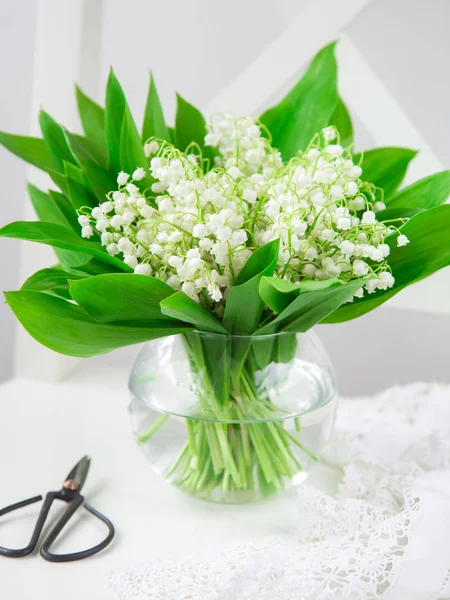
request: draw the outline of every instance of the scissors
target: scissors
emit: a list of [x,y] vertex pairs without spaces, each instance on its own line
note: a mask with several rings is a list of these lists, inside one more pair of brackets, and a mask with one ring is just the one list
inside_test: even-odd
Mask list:
[[[84,497],[80,493],[87,477],[90,465],[90,457],[84,456],[69,473],[63,484],[61,490],[48,492],[40,511],[30,542],[24,549],[9,549],[0,546],[0,555],[15,558],[20,558],[31,554],[37,546],[49,512],[54,500],[62,500],[69,505],[59,520],[53,527],[43,542],[40,548],[40,554],[45,560],[53,562],[66,562],[80,560],[94,555],[106,548],[113,540],[115,532],[114,527],[110,520],[84,501]],[[68,554],[55,554],[50,552],[51,547],[63,529],[77,510],[81,506],[105,524],[108,529],[108,533],[104,540],[90,549]],[[17,503],[0,510],[0,517],[11,512],[42,500],[43,496],[39,495]]]

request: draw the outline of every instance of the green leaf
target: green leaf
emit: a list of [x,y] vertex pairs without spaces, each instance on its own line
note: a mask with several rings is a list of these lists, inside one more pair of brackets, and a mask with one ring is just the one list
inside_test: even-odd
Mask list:
[[191,365],[196,375],[197,379],[201,383],[203,390],[208,390],[208,383],[211,387],[211,390],[216,402],[220,406],[225,406],[229,403],[230,379],[230,354],[232,338],[227,335],[205,335],[197,331],[186,333],[183,337],[186,343]]
[[402,189],[394,196],[390,198],[387,205],[388,209],[400,207],[412,207],[422,209],[430,209],[445,203],[448,199],[450,195],[450,170],[446,170],[429,176],[419,180],[409,186]]
[[392,250],[387,259],[395,279],[395,285],[388,291],[378,291],[370,295],[366,293],[362,299],[355,299],[353,303],[343,306],[327,318],[326,323],[337,323],[356,318],[376,308],[407,286],[428,276],[442,268],[450,265],[450,244],[449,240],[450,222],[450,205],[442,205],[416,215],[401,228],[401,233],[407,236],[410,242],[407,246],[397,248],[397,233],[386,240]]
[[136,183],[142,192],[151,185],[152,181],[148,171],[148,161],[144,153],[143,145],[131,113],[127,106],[122,125],[120,143],[120,155],[121,169],[128,173],[132,174],[136,168],[143,167],[146,173],[146,177]]
[[155,278],[142,275],[121,273],[123,274],[106,274],[70,282],[70,289],[72,297],[90,316],[100,323],[107,323],[120,322],[130,324],[139,324],[146,327],[183,327],[187,330],[193,329],[161,312],[160,302],[174,293],[173,289],[162,281]]
[[45,346],[59,353],[79,357],[87,357],[107,353],[117,348],[140,343],[157,338],[185,331],[185,327],[180,329],[164,327],[159,328],[118,325],[101,324],[93,320],[82,308],[71,303],[42,292],[27,290],[22,290],[14,292],[5,292],[7,302],[19,321],[32,337]]
[[88,255],[84,253],[69,251],[61,250],[56,248],[55,253],[59,260],[61,267],[65,270],[69,271],[72,269],[76,269],[81,264],[85,262]]
[[295,333],[283,333],[285,334],[278,335],[276,339],[276,346],[274,354],[274,358],[275,362],[280,363],[291,363],[295,355],[297,348],[297,338]]
[[177,106],[175,128],[175,146],[184,152],[189,145],[194,142],[203,150],[204,148],[204,139],[207,132],[206,123],[202,113],[195,107],[182,98],[178,93],[177,96]]
[[46,172],[55,184],[64,194],[68,195],[67,181],[66,176],[52,169],[46,169]]
[[95,258],[91,258],[89,261],[78,265],[70,270],[71,273],[94,276],[99,275],[110,273],[119,273],[124,271],[116,266],[99,260]]
[[340,144],[344,147],[350,146],[353,142],[353,127],[350,115],[347,108],[341,98],[338,98],[337,104],[328,124],[330,125],[334,125],[337,129],[340,135]]
[[[263,276],[272,276],[277,265],[280,240],[276,239],[262,246],[251,255],[236,279],[227,299],[223,320],[223,324],[233,335],[244,336],[251,335],[258,328],[264,308],[264,302],[259,293],[259,284]],[[233,338],[231,357],[231,377],[238,390],[241,383],[241,371],[246,357],[251,347],[248,338]]]
[[31,137],[14,135],[4,132],[0,132],[0,143],[8,150],[20,158],[40,169],[47,170],[52,170],[54,166],[52,158],[49,153],[43,139]]
[[102,148],[96,143],[87,137],[75,134],[75,136],[83,145],[88,151],[96,160],[106,172],[110,173],[112,179],[114,179],[112,171],[111,174],[108,165],[108,160],[106,148]]
[[[63,218],[60,224],[71,227],[70,228],[74,231],[80,235],[81,228],[78,222],[78,216],[73,206],[70,201],[65,195],[53,190],[49,190],[49,196],[52,201],[54,205],[59,211]],[[49,219],[40,219],[46,221]]]
[[40,270],[27,279],[22,286],[21,289],[25,289],[50,293],[66,299],[71,299],[68,282],[69,279],[80,278],[87,277],[84,275],[76,275],[67,272],[58,267],[53,267]]
[[260,117],[260,121],[266,126],[272,137],[272,145],[279,149],[285,162],[296,155],[298,151],[306,148],[315,134],[328,125],[336,107],[338,98],[337,91],[337,67],[334,52],[336,43],[333,42],[322,49],[313,59],[306,73],[290,92],[283,98],[279,104],[268,110]]
[[[230,394],[231,352],[233,340],[227,335],[215,335],[209,336],[201,335],[200,340],[205,369],[202,370],[202,363],[197,361],[197,366],[200,367],[200,376],[204,376],[206,370],[216,401],[223,406],[227,406],[229,402]],[[195,332],[187,335],[199,335]]]
[[225,307],[223,324],[230,333],[241,335],[250,335],[256,330],[259,324],[264,307],[264,302],[259,293],[259,284],[262,277],[273,275],[277,264],[279,247],[278,238],[262,246],[252,254],[238,276],[229,294]]
[[84,173],[78,166],[70,163],[65,162],[64,164],[65,170],[65,174],[68,180],[72,180],[78,183],[84,187],[88,190],[93,194],[92,190],[90,186],[89,182]]
[[160,304],[162,313],[178,320],[194,325],[198,330],[222,334],[227,334],[228,332],[212,313],[208,312],[204,307],[197,303],[182,292],[177,292],[164,299]]
[[331,284],[326,287],[312,291],[308,291],[301,293],[272,321],[260,328],[255,335],[265,335],[277,332],[305,332],[321,321],[345,302],[353,296],[354,292],[361,288],[367,280],[358,280],[345,283],[335,279]]
[[49,190],[48,194],[39,189],[31,184],[28,184],[28,191],[34,208],[40,220],[65,226],[71,228],[78,234],[81,230],[77,220],[77,214],[66,196],[54,190]]
[[65,167],[66,179],[65,183],[70,201],[75,211],[77,211],[84,207],[92,208],[98,206],[99,201],[91,190],[89,183],[84,174],[83,171],[76,166],[69,163],[64,163]]
[[272,311],[278,314],[284,310],[299,294],[299,289],[297,285],[287,280],[271,277],[262,277],[259,286],[259,292],[261,297],[265,304],[267,304]]
[[0,229],[0,237],[6,237],[19,239],[41,243],[55,247],[82,253],[94,256],[102,261],[113,265],[125,272],[130,272],[133,270],[120,260],[109,255],[102,247],[99,243],[86,241],[70,229],[61,225],[45,222],[14,222]]
[[49,114],[42,110],[39,112],[39,121],[45,144],[52,159],[55,167],[59,172],[64,173],[64,161],[71,163],[76,163],[75,159],[68,145],[63,129]]
[[416,155],[418,151],[404,148],[384,147],[378,148],[354,155],[353,160],[354,164],[361,164],[363,171],[361,179],[371,183],[384,190],[384,201],[393,195],[401,183],[406,173],[409,163]]
[[163,112],[153,76],[151,72],[147,100],[144,115],[142,134],[142,141],[144,142],[152,137],[156,137],[171,142],[171,137],[165,121]]
[[94,142],[102,149],[106,149],[105,122],[105,112],[103,108],[83,93],[81,89],[76,85],[76,94],[77,102],[80,118],[86,137]]
[[[398,206],[390,207],[384,210],[377,213],[377,220],[382,222],[387,221],[391,221],[401,219],[411,218],[417,214],[424,211],[423,209],[405,206]],[[397,222],[396,226],[400,226],[402,224]]]
[[272,311],[278,314],[284,311],[295,298],[301,293],[319,291],[337,284],[343,284],[338,278],[331,278],[327,280],[317,281],[313,280],[309,281],[304,281],[299,284],[294,284],[289,281],[273,277],[263,277],[260,282],[259,288],[259,292],[263,300],[269,307]]
[[69,146],[79,166],[86,177],[96,196],[99,203],[106,201],[108,192],[112,191],[117,187],[116,183],[93,156],[78,138],[67,131],[64,132]]
[[44,192],[28,182],[27,188],[32,204],[37,215],[40,220],[61,225],[67,226],[69,225],[65,217],[61,212],[58,206],[53,201],[49,194]]
[[[32,203],[37,215],[41,221],[52,223],[72,228],[72,224],[68,219],[66,212],[67,207],[66,203],[70,205],[67,199],[57,192],[51,191],[47,194],[29,183],[28,190]],[[86,259],[86,255],[81,253],[55,248],[55,253],[59,261],[65,268],[83,263]],[[80,228],[76,220],[75,214],[75,222],[77,227],[77,231],[80,232]]]
[[108,152],[108,162],[110,170],[116,175],[121,171],[120,156],[120,142],[121,130],[127,104],[124,93],[112,69],[111,68],[107,84],[105,106],[105,130]]

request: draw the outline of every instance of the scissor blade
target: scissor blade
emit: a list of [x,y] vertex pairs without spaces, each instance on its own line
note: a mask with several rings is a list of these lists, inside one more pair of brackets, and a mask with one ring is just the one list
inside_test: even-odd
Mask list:
[[69,480],[77,484],[78,491],[81,491],[87,477],[89,471],[90,465],[90,459],[88,456],[84,456],[73,468],[67,476],[66,481]]

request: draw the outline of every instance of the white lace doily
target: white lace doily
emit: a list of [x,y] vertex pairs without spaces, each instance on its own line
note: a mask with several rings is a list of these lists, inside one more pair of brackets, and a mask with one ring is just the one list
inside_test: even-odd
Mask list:
[[390,389],[378,396],[341,401],[335,435],[324,461],[343,470],[344,476],[337,497],[331,497],[309,486],[300,487],[295,500],[298,522],[291,533],[224,545],[218,549],[190,555],[181,560],[158,560],[129,569],[113,572],[109,582],[120,600],[373,600],[450,600],[450,386],[434,384],[415,384]]

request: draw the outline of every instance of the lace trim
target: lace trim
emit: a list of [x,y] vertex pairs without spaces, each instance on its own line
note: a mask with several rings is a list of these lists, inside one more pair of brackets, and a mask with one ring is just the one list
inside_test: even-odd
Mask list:
[[[450,595],[450,556],[447,541],[450,537],[450,387],[434,384],[416,384],[390,389],[376,397],[342,401],[333,442],[324,461],[343,470],[343,479],[336,499],[308,486],[301,487],[293,501],[296,517],[290,534],[258,538],[192,554],[179,560],[158,560],[113,572],[108,581],[120,600],[375,600],[443,600]],[[441,507],[442,515],[421,507],[424,501]],[[420,590],[411,579],[410,567],[420,576]],[[434,553],[444,559],[438,566],[433,560]],[[425,527],[427,539],[422,538]]]

